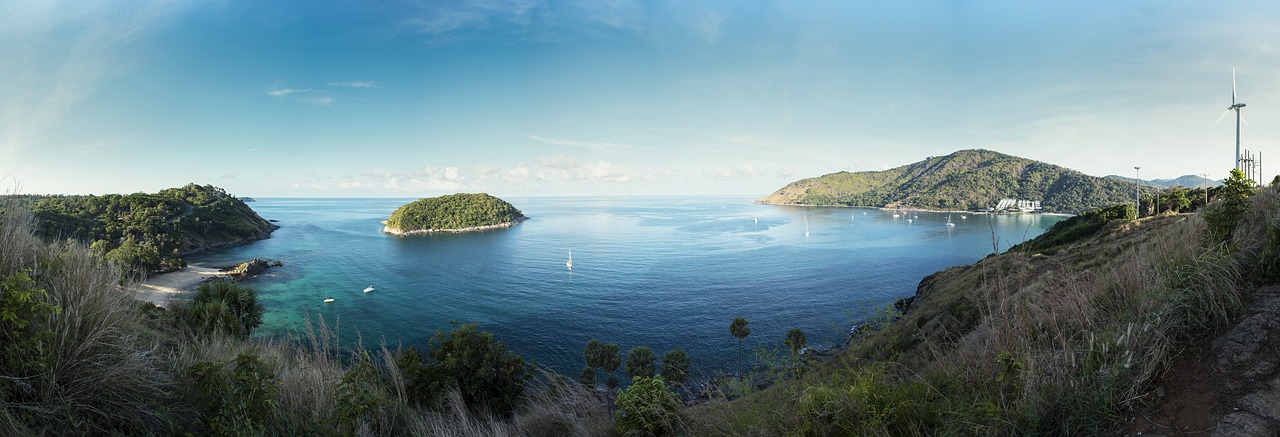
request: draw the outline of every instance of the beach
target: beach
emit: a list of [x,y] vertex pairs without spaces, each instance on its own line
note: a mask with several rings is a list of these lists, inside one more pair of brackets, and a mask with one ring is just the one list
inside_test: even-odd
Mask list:
[[217,269],[203,267],[189,266],[181,270],[158,275],[144,281],[138,286],[135,297],[139,300],[163,306],[186,291],[192,290],[201,283],[208,280],[228,278],[227,274]]

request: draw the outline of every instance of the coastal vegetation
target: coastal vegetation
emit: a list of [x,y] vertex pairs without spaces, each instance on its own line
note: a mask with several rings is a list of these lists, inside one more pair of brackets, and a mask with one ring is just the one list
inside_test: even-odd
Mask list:
[[1134,199],[1135,185],[1121,181],[1091,176],[1058,166],[986,150],[962,150],[954,153],[882,171],[840,172],[793,182],[756,202],[768,204],[824,205],[833,206],[899,206],[938,210],[985,210],[1004,198],[1040,201],[1045,211],[1073,214]]
[[506,201],[484,193],[461,193],[457,194],[420,199],[397,208],[386,221],[385,232],[399,234],[465,230],[501,226],[509,226],[527,219],[522,212]]
[[[0,427],[16,434],[317,435],[1084,435],[1105,433],[1121,414],[1152,398],[1153,385],[1174,355],[1239,314],[1256,282],[1280,276],[1280,186],[1260,187],[1235,172],[1213,202],[1197,213],[1169,212],[1141,217],[1129,202],[1080,214],[1030,241],[970,265],[946,269],[922,279],[914,297],[855,331],[845,349],[821,360],[810,355],[803,331],[793,329],[777,344],[791,350],[757,368],[777,382],[766,389],[727,376],[710,382],[711,392],[688,404],[689,353],[677,348],[658,357],[649,347],[635,346],[624,356],[617,344],[591,340],[582,351],[586,365],[579,381],[548,373],[507,350],[503,342],[470,322],[439,331],[423,349],[341,345],[325,320],[311,321],[290,338],[254,339],[250,335],[262,320],[254,289],[224,282],[204,285],[190,303],[165,310],[137,302],[119,288],[127,274],[103,254],[73,240],[40,238],[34,214],[15,207],[0,217],[0,415]],[[602,369],[616,387],[615,372],[623,367],[630,381],[621,391],[597,389]],[[751,333],[744,316],[731,321],[730,334],[741,341]]]
[[49,239],[69,239],[84,243],[96,252],[124,267],[131,274],[151,275],[180,269],[186,265],[183,257],[207,250],[267,237],[277,227],[261,217],[241,200],[214,186],[190,184],[182,187],[165,189],[155,193],[92,195],[21,195],[1,196],[0,208],[22,208],[35,213],[38,233]]

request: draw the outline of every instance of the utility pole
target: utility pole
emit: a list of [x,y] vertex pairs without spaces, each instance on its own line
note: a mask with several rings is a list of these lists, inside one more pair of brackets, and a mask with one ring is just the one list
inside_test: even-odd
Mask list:
[[1202,187],[1204,191],[1205,197],[1205,205],[1208,206],[1209,198],[1207,189],[1207,185],[1209,174],[1206,172],[1199,175],[1202,177]]
[[1136,218],[1141,217],[1140,204],[1140,194],[1141,180],[1139,174],[1140,167],[1135,165],[1135,204]]

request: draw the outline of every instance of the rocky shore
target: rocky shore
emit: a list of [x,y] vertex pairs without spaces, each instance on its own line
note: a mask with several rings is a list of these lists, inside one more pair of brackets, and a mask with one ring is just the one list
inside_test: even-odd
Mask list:
[[518,219],[507,222],[491,225],[461,228],[457,229],[431,229],[404,231],[394,227],[386,226],[386,221],[381,222],[384,226],[382,232],[395,236],[400,237],[419,235],[426,235],[440,233],[460,233],[484,231],[512,227],[528,219],[526,216]]

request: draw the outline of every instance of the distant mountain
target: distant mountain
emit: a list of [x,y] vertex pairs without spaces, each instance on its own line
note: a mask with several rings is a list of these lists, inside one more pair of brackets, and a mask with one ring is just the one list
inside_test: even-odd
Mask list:
[[1002,198],[1039,201],[1046,212],[1075,213],[1132,200],[1133,184],[1087,175],[1067,168],[987,150],[962,150],[946,156],[928,158],[922,161],[883,171],[840,172],[793,182],[756,202],[766,204],[872,206],[879,207],[909,204],[913,207],[946,210],[969,210],[993,207]]
[[[1186,175],[1173,179],[1164,179],[1142,180],[1144,185],[1162,188],[1169,188],[1175,186],[1179,186],[1187,188],[1200,188],[1205,178],[1195,175]],[[1129,184],[1133,184],[1135,179],[1117,175],[1108,175],[1103,178],[1123,181]],[[1224,184],[1222,180],[1208,180],[1207,186],[1211,187]]]

